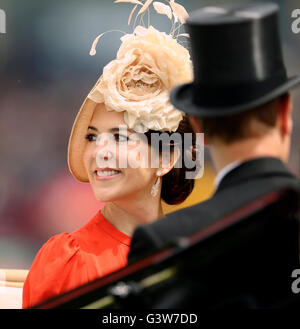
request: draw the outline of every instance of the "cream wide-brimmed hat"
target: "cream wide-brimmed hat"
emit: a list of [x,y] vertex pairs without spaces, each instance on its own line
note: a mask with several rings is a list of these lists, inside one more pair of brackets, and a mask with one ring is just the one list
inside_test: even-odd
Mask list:
[[[121,39],[122,43],[118,51],[116,59],[106,65],[101,76],[84,101],[75,119],[70,135],[68,147],[68,166],[75,178],[82,182],[88,182],[88,176],[83,163],[83,156],[87,141],[86,137],[87,131],[97,105],[103,103],[108,111],[124,112],[124,120],[128,127],[139,133],[144,133],[149,130],[173,132],[177,130],[184,113],[175,108],[169,101],[169,91],[178,84],[191,82],[193,78],[192,64],[188,50],[178,43],[177,38],[186,34],[178,34],[175,38],[174,33],[179,30],[179,25],[183,23],[187,15],[183,7],[171,0],[169,7],[165,5],[157,7],[157,2],[153,3],[155,10],[159,13],[169,16],[169,12],[166,8],[170,8],[171,17],[174,21],[172,25],[172,32],[168,34],[161,32],[150,26],[146,28],[140,25],[135,28],[133,34],[126,34]],[[94,55],[97,42],[103,33],[94,40],[90,54]],[[142,7],[138,14],[139,15],[144,7],[141,2]]]

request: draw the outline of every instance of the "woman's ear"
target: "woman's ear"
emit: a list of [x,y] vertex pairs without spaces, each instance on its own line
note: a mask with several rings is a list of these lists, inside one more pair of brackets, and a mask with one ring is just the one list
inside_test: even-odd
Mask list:
[[161,175],[162,176],[166,174],[171,171],[174,167],[177,161],[179,160],[180,156],[181,153],[179,148],[175,147],[173,152],[170,152],[170,161],[168,161],[167,165],[161,164],[161,169],[160,167],[158,171],[160,171]]

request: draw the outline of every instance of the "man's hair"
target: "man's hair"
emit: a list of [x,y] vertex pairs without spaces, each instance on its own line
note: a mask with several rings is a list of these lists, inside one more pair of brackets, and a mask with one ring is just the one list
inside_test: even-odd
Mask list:
[[[223,141],[224,143],[229,144],[239,140],[254,137],[258,137],[264,134],[267,128],[271,128],[275,127],[279,110],[282,104],[288,95],[287,93],[271,101],[260,106],[239,114],[224,117],[204,118],[198,118],[202,130],[208,140],[212,140],[213,138],[217,138]],[[260,123],[260,125],[254,124],[255,123]]]

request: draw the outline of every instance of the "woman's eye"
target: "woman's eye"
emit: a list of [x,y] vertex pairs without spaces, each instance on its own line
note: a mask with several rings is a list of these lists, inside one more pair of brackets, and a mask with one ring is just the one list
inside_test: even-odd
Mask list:
[[114,134],[114,137],[117,142],[125,142],[129,140],[129,138],[127,136],[119,134]]
[[89,133],[91,134],[87,134],[85,138],[90,142],[92,141],[96,141],[97,137],[95,134]]

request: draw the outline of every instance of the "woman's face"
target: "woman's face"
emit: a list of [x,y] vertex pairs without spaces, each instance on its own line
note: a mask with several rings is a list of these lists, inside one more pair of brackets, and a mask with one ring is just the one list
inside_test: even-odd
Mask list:
[[134,132],[127,128],[124,119],[124,112],[108,111],[104,104],[98,104],[95,110],[86,135],[87,143],[83,157],[84,165],[88,175],[89,181],[93,189],[96,199],[100,201],[115,201],[130,197],[138,197],[150,193],[152,187],[155,182],[158,168],[151,168],[151,149],[146,140],[140,140],[137,144],[133,139],[138,135]]

